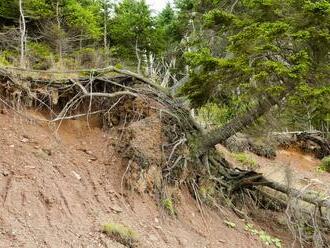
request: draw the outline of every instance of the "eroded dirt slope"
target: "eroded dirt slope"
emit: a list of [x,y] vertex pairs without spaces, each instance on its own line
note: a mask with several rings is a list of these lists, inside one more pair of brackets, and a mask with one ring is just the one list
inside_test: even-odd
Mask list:
[[[116,154],[112,145],[116,141],[115,136],[100,129],[97,122],[90,122],[89,127],[86,121],[65,121],[57,131],[56,126],[28,121],[19,115],[6,111],[0,115],[0,230],[0,247],[124,247],[100,232],[101,225],[110,222],[116,222],[128,225],[138,233],[141,247],[262,247],[262,243],[255,237],[243,230],[244,223],[231,213],[225,210],[220,214],[203,207],[203,215],[187,191],[183,187],[177,218],[170,217],[161,210],[152,196],[127,191],[121,187],[123,175],[128,164]],[[238,225],[235,229],[227,227],[224,223],[225,218]],[[34,117],[44,118],[34,112]]]
[[[305,154],[299,150],[291,149],[286,150],[278,150],[277,155],[275,159],[269,159],[258,156],[250,152],[246,152],[248,158],[256,162],[255,170],[264,174],[266,178],[286,185],[289,183],[294,187],[301,190],[314,190],[322,192],[326,195],[330,194],[330,178],[329,173],[318,171],[318,168],[321,163],[321,161],[310,154]],[[218,150],[222,152],[226,157],[226,159],[234,164],[238,163],[232,154],[223,146],[219,145]]]

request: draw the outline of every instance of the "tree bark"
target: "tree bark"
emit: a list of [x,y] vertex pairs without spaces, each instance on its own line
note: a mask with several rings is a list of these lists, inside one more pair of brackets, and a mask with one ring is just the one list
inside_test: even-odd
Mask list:
[[26,65],[25,62],[26,42],[26,24],[23,7],[23,0],[19,0],[19,5],[20,17],[19,21],[20,31],[20,67],[25,68]]
[[58,45],[59,59],[60,64],[62,64],[63,50],[63,46],[62,41],[63,43],[62,39],[63,39],[61,31],[61,23],[60,19],[59,6],[60,3],[61,2],[57,1],[56,6],[56,19],[58,28],[58,32],[60,32],[60,36],[58,42],[57,41]]
[[138,38],[136,38],[135,50],[136,54],[137,62],[138,62],[137,67],[137,73],[140,74],[141,74],[141,59],[139,54],[138,43]]
[[104,49],[107,50],[108,48],[108,44],[107,40],[108,32],[107,24],[108,20],[108,9],[107,2],[105,1],[103,2],[104,14],[104,31],[103,29],[104,33],[103,35],[104,43]]
[[246,112],[245,113],[234,118],[222,127],[213,130],[205,134],[201,139],[197,147],[196,151],[198,156],[205,154],[208,150],[213,149],[215,145],[224,143],[227,139],[254,123],[256,120],[265,114],[283,98],[288,92],[286,91],[278,97],[273,97],[269,95],[264,96],[264,98],[259,101],[256,107]]

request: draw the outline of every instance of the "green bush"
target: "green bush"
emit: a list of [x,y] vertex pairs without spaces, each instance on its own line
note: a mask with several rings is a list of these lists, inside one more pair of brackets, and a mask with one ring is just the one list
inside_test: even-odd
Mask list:
[[18,55],[17,52],[12,51],[8,50],[3,50],[5,51],[1,51],[0,56],[0,65],[4,66],[8,66],[13,64],[17,59]]
[[7,66],[11,64],[7,61],[6,57],[1,54],[0,57],[0,65],[5,66]]
[[97,51],[93,48],[86,47],[74,52],[73,54],[81,67],[87,68],[91,68],[95,67],[96,59],[97,55]]
[[102,226],[102,232],[108,235],[113,238],[118,242],[122,244],[131,248],[132,248],[137,246],[138,238],[137,233],[130,228],[120,224],[116,223],[109,223]]
[[52,58],[53,56],[50,48],[47,44],[39,42],[30,42],[28,43],[27,56],[30,64],[33,69],[45,70],[49,69],[52,65]]
[[330,156],[326,156],[328,157],[323,158],[321,162],[321,166],[320,164],[319,168],[321,171],[330,172]]

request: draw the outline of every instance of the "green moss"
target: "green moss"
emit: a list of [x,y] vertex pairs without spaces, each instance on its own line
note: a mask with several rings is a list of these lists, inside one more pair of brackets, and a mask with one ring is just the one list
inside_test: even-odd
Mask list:
[[118,62],[115,66],[116,69],[123,69],[123,65],[119,63]]
[[248,154],[244,153],[234,153],[233,155],[234,159],[241,163],[244,167],[245,166],[250,169],[254,169],[258,167],[258,163],[255,160],[248,156]]
[[321,162],[321,165],[319,166],[319,170],[323,172],[330,172],[330,156],[326,156],[328,157],[323,158]]
[[138,238],[138,236],[136,232],[130,228],[118,223],[107,223],[109,224],[104,224],[102,227],[102,232],[105,233],[116,240],[118,242],[128,247],[132,247],[132,248],[137,246]]

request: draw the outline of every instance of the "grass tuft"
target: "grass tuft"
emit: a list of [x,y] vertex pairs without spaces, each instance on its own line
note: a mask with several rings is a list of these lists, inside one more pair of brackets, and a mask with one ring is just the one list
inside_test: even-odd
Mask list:
[[174,216],[176,215],[176,210],[174,206],[173,199],[171,198],[167,198],[162,201],[163,208],[167,211],[169,215]]
[[234,153],[233,155],[234,159],[241,163],[241,164],[249,169],[254,169],[258,168],[258,163],[247,154],[245,153]]
[[319,166],[319,170],[323,172],[330,172],[330,156],[326,156],[328,157],[324,157],[321,162],[321,165]]
[[104,224],[102,227],[102,232],[106,234],[111,237],[118,242],[128,247],[132,248],[137,247],[138,240],[138,236],[136,232],[130,228],[118,223],[107,223],[109,224]]

